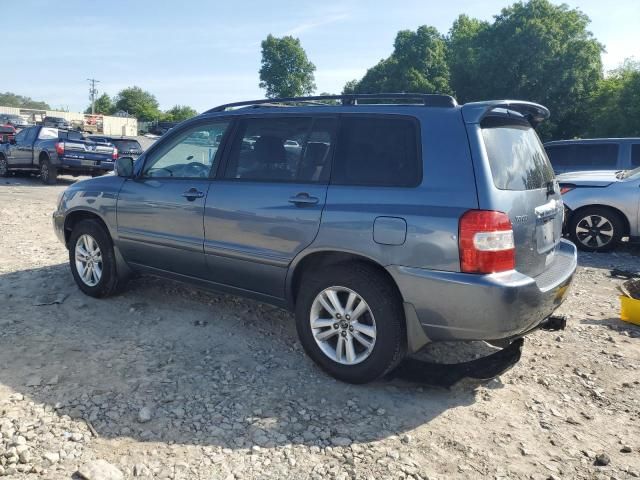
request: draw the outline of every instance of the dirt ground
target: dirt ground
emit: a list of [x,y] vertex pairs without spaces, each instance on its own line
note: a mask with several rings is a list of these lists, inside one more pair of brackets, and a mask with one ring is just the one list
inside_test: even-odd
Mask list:
[[13,177],[0,181],[0,477],[57,479],[80,478],[78,472],[91,480],[127,478],[226,479],[438,479],[461,478],[549,479],[572,478],[623,479],[640,477],[640,328],[618,320],[617,279],[609,278],[612,267],[640,272],[640,248],[625,247],[616,253],[580,256],[580,266],[569,298],[560,311],[569,317],[565,332],[537,332],[526,338],[520,363],[499,377],[485,382],[465,380],[448,389],[423,383],[387,379],[364,387],[336,382],[317,369],[301,350],[290,314],[270,306],[230,296],[209,293],[145,276],[132,281],[124,293],[106,300],[89,299],[76,288],[67,265],[67,253],[52,232],[50,216],[59,193],[74,180],[66,179],[56,186],[44,186],[35,179]]

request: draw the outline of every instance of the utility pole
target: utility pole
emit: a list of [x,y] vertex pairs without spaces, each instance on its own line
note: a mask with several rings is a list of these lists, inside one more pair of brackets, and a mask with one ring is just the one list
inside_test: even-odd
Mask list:
[[96,87],[96,83],[98,83],[101,81],[91,78],[86,80],[90,82],[90,89],[89,89],[91,104],[91,113],[95,115],[95,99],[98,92],[97,88]]

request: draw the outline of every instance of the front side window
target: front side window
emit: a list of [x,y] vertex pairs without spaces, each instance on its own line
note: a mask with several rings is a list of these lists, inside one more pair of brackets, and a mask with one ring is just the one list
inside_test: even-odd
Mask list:
[[190,128],[174,138],[165,146],[155,151],[145,163],[142,175],[144,177],[180,178],[207,178],[215,165],[219,144],[215,139],[224,134],[230,122],[217,122],[215,123],[203,124]]
[[332,147],[336,121],[332,118],[290,117],[266,117],[242,119],[230,152],[228,164],[224,178],[257,181],[288,182],[322,182],[328,180]]
[[422,181],[422,164],[418,147],[418,130],[415,121],[407,118],[396,118],[353,116],[345,116],[341,121],[334,162],[335,171],[332,175],[332,183],[342,185],[382,186],[409,187],[416,186]]
[[27,135],[30,129],[26,129],[22,130],[15,135],[15,141],[20,144],[25,142]]

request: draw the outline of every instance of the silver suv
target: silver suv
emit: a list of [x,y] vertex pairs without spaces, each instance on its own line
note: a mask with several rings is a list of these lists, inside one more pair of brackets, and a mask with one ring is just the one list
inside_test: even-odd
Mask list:
[[53,218],[56,233],[69,250],[70,268],[80,289],[90,296],[105,297],[115,292],[132,271],[159,275],[277,305],[294,311],[300,340],[310,358],[337,379],[355,383],[369,382],[392,370],[404,357],[431,342],[449,340],[484,340],[506,344],[539,327],[563,301],[576,267],[576,247],[562,238],[563,205],[555,176],[533,127],[550,115],[541,105],[517,101],[492,101],[458,105],[451,96],[387,94],[327,96],[245,102],[220,106],[175,127],[135,162],[126,156],[117,160],[117,174],[76,183],[63,192]]

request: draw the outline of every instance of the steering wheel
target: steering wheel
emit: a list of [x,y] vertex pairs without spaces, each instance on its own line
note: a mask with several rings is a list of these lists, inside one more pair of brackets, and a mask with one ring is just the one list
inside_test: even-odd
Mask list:
[[184,166],[186,171],[191,170],[189,169],[196,171],[196,175],[193,176],[206,176],[208,173],[209,168],[201,163],[199,162],[192,162]]

